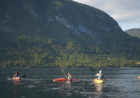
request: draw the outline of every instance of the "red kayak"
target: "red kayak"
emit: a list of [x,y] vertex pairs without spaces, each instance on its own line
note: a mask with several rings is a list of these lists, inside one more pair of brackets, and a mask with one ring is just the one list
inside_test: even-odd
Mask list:
[[70,80],[66,78],[59,78],[57,79],[53,79],[53,82],[59,82],[72,81],[78,81],[80,79],[72,79]]
[[20,77],[13,77],[13,80],[20,80]]

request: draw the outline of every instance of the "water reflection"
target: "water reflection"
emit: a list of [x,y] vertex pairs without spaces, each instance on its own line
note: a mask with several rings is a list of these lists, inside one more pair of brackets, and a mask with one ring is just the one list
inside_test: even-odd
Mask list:
[[19,93],[18,86],[20,84],[20,80],[13,80],[13,90],[14,98],[18,98]]
[[94,88],[95,86],[95,91],[98,92],[102,92],[103,88],[103,83],[98,83],[93,85],[95,85]]
[[13,84],[15,85],[19,85],[20,81],[21,80],[13,80]]
[[72,82],[71,81],[67,81],[65,82],[61,82],[57,84],[59,89],[59,92],[62,97],[62,98],[67,96],[71,96],[72,92],[71,94],[72,84]]
[[[129,69],[128,71],[127,69],[123,70],[122,69],[118,70],[114,69],[104,70],[105,75],[107,78],[106,77],[106,82],[103,84],[93,84],[93,77],[92,73],[89,73],[89,71],[83,71],[86,69],[75,69],[78,71],[74,71],[78,73],[72,73],[79,78],[83,79],[82,81],[76,82],[69,82],[71,81],[63,82],[59,82],[55,83],[51,81],[53,77],[59,77],[60,74],[58,74],[58,76],[55,75],[57,71],[57,69],[46,70],[42,71],[42,69],[32,69],[31,71],[27,70],[24,71],[29,74],[31,75],[28,77],[32,77],[32,79],[27,79],[19,81],[14,81],[10,79],[4,81],[6,72],[1,73],[0,82],[1,85],[0,90],[2,93],[0,94],[1,98],[140,98],[140,87],[139,89],[140,82],[137,78],[137,77],[140,72],[140,71],[131,69],[134,72],[129,73],[129,70],[132,71]],[[43,74],[47,75],[47,77],[43,76],[41,75]],[[10,71],[7,71],[12,73],[14,71],[8,70]]]
[[103,83],[94,83],[94,88],[95,92],[94,97],[96,98],[97,97],[101,97],[102,95],[103,87]]

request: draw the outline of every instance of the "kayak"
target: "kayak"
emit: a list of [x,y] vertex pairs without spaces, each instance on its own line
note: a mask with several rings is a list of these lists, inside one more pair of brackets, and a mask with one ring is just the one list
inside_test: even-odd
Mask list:
[[59,82],[68,81],[68,79],[66,78],[59,78],[57,79],[53,79],[53,82]]
[[94,78],[94,83],[104,83],[104,80],[103,80],[99,79],[101,80],[95,79]]
[[70,80],[66,78],[56,78],[58,79],[53,79],[53,82],[60,82],[73,81],[78,81],[80,79],[72,79]]
[[138,79],[140,79],[140,76],[138,76]]
[[95,79],[94,78],[94,83],[104,83],[104,80],[103,80],[99,79],[101,80]]
[[20,77],[13,77],[13,80],[20,80]]

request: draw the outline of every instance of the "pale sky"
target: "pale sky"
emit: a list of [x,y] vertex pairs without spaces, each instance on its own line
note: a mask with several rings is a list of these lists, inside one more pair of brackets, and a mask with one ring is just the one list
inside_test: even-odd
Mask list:
[[115,19],[123,30],[125,31],[125,30],[133,28],[140,28],[140,0],[72,0],[75,1],[88,5],[89,5],[93,7],[97,8],[105,12]]

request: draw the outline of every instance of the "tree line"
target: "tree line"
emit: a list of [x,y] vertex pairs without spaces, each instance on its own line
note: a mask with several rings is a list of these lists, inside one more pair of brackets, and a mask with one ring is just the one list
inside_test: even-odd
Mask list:
[[26,37],[24,38],[20,38],[16,43],[18,47],[11,48],[5,49],[1,48],[0,51],[0,67],[78,67],[83,66],[102,67],[112,66],[117,67],[138,67],[140,64],[139,57],[136,58],[136,56],[130,56],[133,54],[123,55],[127,53],[126,52],[124,53],[118,51],[111,53],[105,53],[98,47],[91,47],[89,46],[84,52],[84,47],[80,46],[81,45],[72,40],[69,40],[65,45],[61,45],[52,39],[46,38],[47,39],[41,38],[36,40],[32,39],[27,39]]

